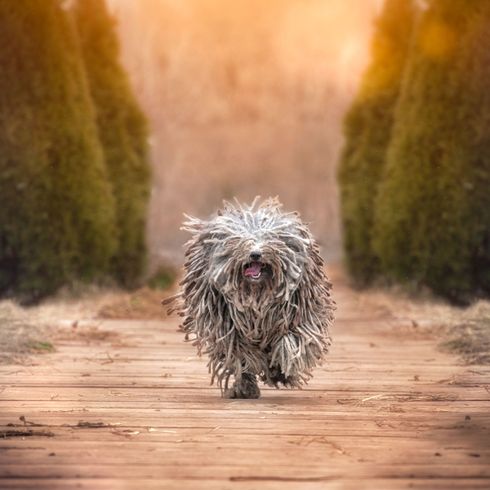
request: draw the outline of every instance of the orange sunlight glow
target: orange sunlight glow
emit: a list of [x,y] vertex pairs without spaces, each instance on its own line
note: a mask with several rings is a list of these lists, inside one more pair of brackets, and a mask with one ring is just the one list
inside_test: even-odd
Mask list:
[[369,44],[366,40],[366,28],[370,28],[366,21],[366,16],[373,17],[377,6],[373,3],[369,8],[359,8],[360,2],[340,0],[311,0],[307,2],[294,2],[279,24],[277,35],[277,47],[284,69],[291,72],[295,76],[301,73],[307,73],[311,76],[324,80],[332,77],[332,71],[336,72],[339,77],[339,83],[357,83],[359,73],[365,66],[369,50]]
[[255,195],[279,195],[287,209],[297,209],[310,221],[327,254],[334,256],[340,251],[340,231],[336,179],[336,165],[342,142],[342,119],[367,64],[374,17],[381,5],[381,0],[108,0],[119,24],[123,61],[129,72],[137,94],[150,120],[152,129],[153,188],[148,227],[152,263],[177,257],[186,237],[178,232],[183,212],[204,216],[215,210],[223,198],[237,197],[244,201],[251,201]]

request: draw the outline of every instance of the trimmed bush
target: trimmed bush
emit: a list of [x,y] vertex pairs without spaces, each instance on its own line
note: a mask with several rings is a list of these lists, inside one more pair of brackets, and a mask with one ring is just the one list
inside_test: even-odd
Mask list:
[[374,243],[384,275],[399,281],[409,281],[428,286],[437,293],[457,302],[466,302],[472,295],[490,291],[490,89],[490,4],[485,0],[433,0],[424,14],[417,31],[396,111],[392,140],[388,152],[387,164],[377,198]]
[[150,169],[148,159],[148,134],[146,121],[134,97],[126,74],[119,61],[119,46],[113,22],[106,8],[104,0],[82,0],[75,4],[74,11],[92,95],[96,106],[97,122],[106,162],[116,201],[117,232],[118,248],[112,262],[112,273],[123,286],[134,286],[144,271],[146,259],[145,228],[146,210],[149,191]]
[[387,0],[383,10],[377,21],[371,48],[371,63],[363,77],[360,90],[344,122],[345,143],[339,169],[339,175],[346,264],[349,272],[357,285],[367,285],[378,273],[378,260],[372,248],[372,233],[374,218],[374,204],[380,177],[386,160],[386,153],[392,130],[394,111],[399,92],[416,13],[413,0]]
[[0,67],[2,75],[0,82],[0,193],[2,200],[0,211],[0,293],[15,294],[25,301],[32,301],[51,293],[68,281],[77,278],[91,280],[104,273],[115,248],[114,231],[114,203],[98,138],[95,118],[74,29],[57,0],[19,0],[0,2]]

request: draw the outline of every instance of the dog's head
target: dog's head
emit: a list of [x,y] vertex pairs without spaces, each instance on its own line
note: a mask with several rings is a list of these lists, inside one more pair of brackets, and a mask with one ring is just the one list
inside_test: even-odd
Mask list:
[[187,245],[186,275],[201,283],[203,289],[207,286],[217,291],[239,308],[287,301],[299,285],[315,252],[311,235],[296,213],[283,213],[278,200],[268,200],[258,206],[256,201],[250,206],[233,205],[227,202],[212,220],[203,221],[192,218],[186,223],[184,229],[193,232],[193,237]]

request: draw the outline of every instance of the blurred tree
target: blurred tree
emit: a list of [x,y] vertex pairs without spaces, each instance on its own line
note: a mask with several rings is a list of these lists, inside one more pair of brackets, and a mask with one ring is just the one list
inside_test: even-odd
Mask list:
[[374,204],[381,173],[386,161],[386,151],[390,140],[395,106],[398,96],[416,14],[413,0],[387,0],[377,21],[371,48],[371,63],[363,77],[360,89],[344,121],[345,142],[339,168],[339,177],[341,196],[341,204],[346,262],[350,275],[359,286],[365,285],[371,281],[378,271],[378,261],[372,249],[372,234],[374,218]]
[[114,206],[111,188],[107,178],[102,151],[99,143],[93,110],[74,29],[57,0],[21,0],[0,2],[0,153],[0,193],[2,200],[0,211],[0,293],[14,294],[26,301],[33,301],[56,290],[61,285],[75,278],[93,279],[105,272],[115,247],[114,232]]
[[75,3],[74,11],[82,45],[82,49],[92,94],[96,107],[98,127],[115,196],[119,248],[113,260],[113,274],[125,286],[133,286],[143,273],[146,261],[145,224],[146,208],[149,193],[150,169],[148,159],[148,133],[146,120],[133,95],[128,78],[119,61],[119,45],[114,26],[114,22],[106,8],[104,0],[82,0]]
[[433,0],[424,14],[417,31],[396,111],[392,140],[389,148],[386,169],[377,200],[374,246],[386,275],[397,280],[410,281],[428,286],[436,292],[456,302],[466,302],[470,296],[482,290],[490,291],[490,94],[490,3],[485,0]]
[[112,270],[117,280],[126,286],[133,286],[143,273],[146,260],[145,225],[146,209],[149,192],[150,169],[148,158],[148,139],[147,122],[134,97],[126,74],[119,61],[119,45],[115,30],[114,23],[107,10],[104,0],[81,0],[74,5],[74,13],[80,36],[83,55],[93,98],[95,103],[98,127],[116,203],[118,249],[113,259]]

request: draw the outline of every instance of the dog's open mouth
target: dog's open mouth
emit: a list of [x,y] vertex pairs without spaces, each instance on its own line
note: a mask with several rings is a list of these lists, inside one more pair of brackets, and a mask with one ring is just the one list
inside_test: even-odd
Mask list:
[[255,280],[256,280],[260,279],[266,266],[267,265],[262,262],[258,261],[254,261],[245,265],[243,273],[245,277]]

